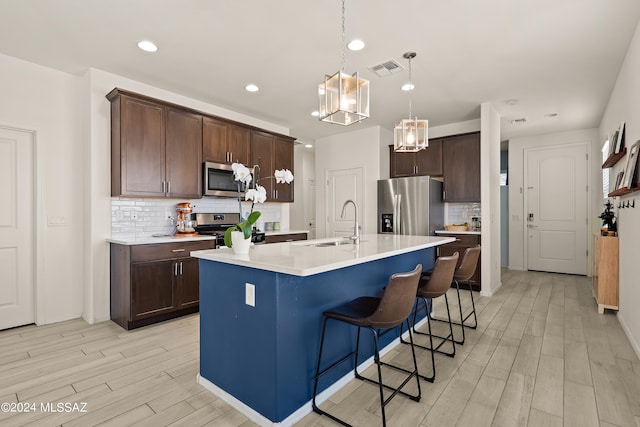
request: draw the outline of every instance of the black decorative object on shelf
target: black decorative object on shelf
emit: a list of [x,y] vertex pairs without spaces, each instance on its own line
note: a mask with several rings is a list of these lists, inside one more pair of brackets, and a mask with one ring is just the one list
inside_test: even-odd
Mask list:
[[613,211],[613,207],[610,201],[608,199],[605,205],[605,209],[599,217],[603,222],[603,226],[606,226],[609,232],[617,232],[617,224],[615,220],[615,214]]

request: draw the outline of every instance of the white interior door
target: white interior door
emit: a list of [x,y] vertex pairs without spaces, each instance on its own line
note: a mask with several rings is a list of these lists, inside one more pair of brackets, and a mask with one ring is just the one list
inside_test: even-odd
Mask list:
[[0,202],[2,203],[0,211],[0,330],[35,322],[34,285],[34,171],[34,143],[32,133],[0,127]]
[[527,217],[527,269],[532,270],[585,275],[587,274],[587,148],[586,144],[558,147],[549,147],[542,149],[532,149],[525,152],[525,162],[527,169],[525,175],[525,210]]
[[346,200],[351,200],[355,201],[359,209],[359,225],[364,229],[363,218],[363,209],[364,205],[363,192],[363,179],[364,173],[363,168],[351,168],[349,169],[331,170],[327,171],[327,236],[332,237],[341,237],[354,235],[354,228],[355,210],[352,205],[348,206],[345,213],[345,217],[341,218],[342,208]]

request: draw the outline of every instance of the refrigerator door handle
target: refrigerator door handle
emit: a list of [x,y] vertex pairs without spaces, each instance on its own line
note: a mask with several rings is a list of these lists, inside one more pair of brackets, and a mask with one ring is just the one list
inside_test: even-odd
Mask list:
[[401,213],[402,195],[398,194],[397,196],[396,194],[395,212],[394,217],[395,222],[394,231],[395,234],[402,234],[402,226]]

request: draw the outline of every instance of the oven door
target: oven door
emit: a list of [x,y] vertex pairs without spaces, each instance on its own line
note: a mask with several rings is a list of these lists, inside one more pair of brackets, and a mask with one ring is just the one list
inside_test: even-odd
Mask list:
[[[234,179],[232,165],[210,162],[204,162],[204,171],[203,194],[204,196],[227,197],[238,197],[238,183]],[[240,196],[244,197],[245,188],[244,184],[240,184]]]

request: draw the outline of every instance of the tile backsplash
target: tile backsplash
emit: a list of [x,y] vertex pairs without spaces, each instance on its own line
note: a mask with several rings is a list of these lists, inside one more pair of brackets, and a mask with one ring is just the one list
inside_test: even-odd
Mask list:
[[[174,222],[169,217],[176,218],[176,204],[187,200],[112,198],[111,205],[112,228],[111,232],[112,238],[125,239],[150,237],[154,234],[172,234],[175,228]],[[189,200],[193,208],[193,212],[217,212],[221,213],[238,212],[238,203],[236,199],[208,198]],[[256,205],[255,210],[259,210],[262,214],[256,225],[262,230],[264,222],[271,221],[281,221],[281,209],[279,204],[270,203]],[[243,213],[248,213],[251,208],[250,202],[242,202]]]
[[465,222],[471,224],[471,218],[474,216],[481,217],[481,203],[445,203],[445,223],[449,225],[452,224],[461,224]]

